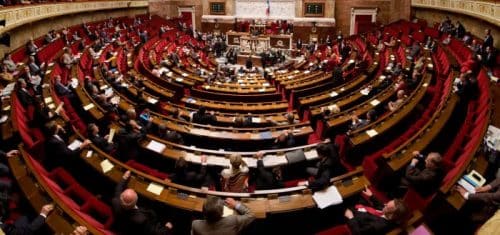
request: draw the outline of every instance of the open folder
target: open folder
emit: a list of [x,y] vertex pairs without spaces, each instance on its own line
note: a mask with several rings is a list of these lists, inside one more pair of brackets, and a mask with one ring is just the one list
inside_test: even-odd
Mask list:
[[336,187],[332,185],[324,190],[315,192],[312,196],[318,207],[318,208],[323,209],[329,206],[341,204],[343,201],[342,197]]

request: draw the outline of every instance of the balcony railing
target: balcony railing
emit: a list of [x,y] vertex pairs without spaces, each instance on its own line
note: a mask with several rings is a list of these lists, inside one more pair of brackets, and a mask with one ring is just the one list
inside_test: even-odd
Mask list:
[[51,17],[77,13],[110,9],[141,8],[148,6],[148,1],[139,0],[123,1],[99,1],[77,2],[69,2],[59,3],[43,4],[16,6],[12,6],[0,10],[0,20],[5,20],[5,26],[0,28],[0,34],[25,24]]
[[496,0],[474,0],[476,1],[468,0],[412,0],[411,7],[422,8],[430,8],[434,9],[459,13],[468,15],[490,22],[495,25],[500,26],[500,2]]

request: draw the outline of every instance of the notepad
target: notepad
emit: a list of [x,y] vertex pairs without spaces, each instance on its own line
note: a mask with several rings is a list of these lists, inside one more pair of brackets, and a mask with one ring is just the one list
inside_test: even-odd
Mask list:
[[103,171],[103,173],[106,173],[110,171],[114,166],[108,159],[105,160],[100,163],[100,165]]
[[158,101],[159,100],[151,97],[148,97],[148,102],[151,104],[156,104]]
[[306,159],[309,160],[315,159],[319,157],[318,156],[316,152],[317,151],[312,150],[308,150],[310,151],[304,152],[304,154]]
[[223,215],[221,216],[226,217],[232,215],[234,215],[234,210],[224,205],[223,210]]
[[166,145],[162,143],[158,142],[152,139],[146,147],[148,149],[158,153],[162,153],[166,147]]
[[57,114],[59,114],[62,109],[62,108],[64,104],[64,102],[61,102],[57,107],[54,112]]
[[261,118],[257,117],[252,117],[251,119],[252,123],[260,123],[261,122]]
[[189,75],[187,73],[183,73],[181,74],[183,77],[187,77]]
[[107,142],[110,143],[112,143],[116,130],[117,129],[112,128],[109,133]]
[[374,129],[370,129],[372,130],[367,130],[366,133],[368,136],[373,137],[377,135],[379,133]]
[[160,195],[164,188],[163,186],[155,183],[150,183],[147,188],[146,190],[149,192],[150,192],[156,195]]
[[3,111],[7,111],[11,109],[11,107],[12,106],[8,105],[4,107],[3,110]]
[[74,151],[75,150],[79,148],[81,146],[82,142],[80,140],[76,139],[69,145],[68,144],[68,148]]
[[365,88],[360,91],[361,94],[366,96],[367,95],[369,94],[370,90],[369,88]]
[[55,104],[51,103],[46,106],[50,109],[55,109],[56,108]]
[[53,97],[46,97],[48,98],[44,98],[45,103],[51,103],[53,101],[52,98]]
[[376,105],[380,104],[380,101],[379,101],[376,99],[373,100],[369,103],[373,106],[378,106]]
[[175,80],[179,82],[182,82],[183,80],[183,78],[176,78]]
[[95,107],[93,103],[89,103],[89,104],[83,107],[85,111],[87,111]]
[[93,155],[93,151],[92,150],[89,150],[88,152],[87,150],[86,157],[89,158]]
[[315,192],[312,197],[318,207],[318,208],[323,209],[329,206],[341,204],[343,201],[342,197],[339,192],[336,186],[331,186],[326,189],[321,191],[319,191]]
[[338,93],[334,91],[330,93],[330,97],[333,97],[338,96]]

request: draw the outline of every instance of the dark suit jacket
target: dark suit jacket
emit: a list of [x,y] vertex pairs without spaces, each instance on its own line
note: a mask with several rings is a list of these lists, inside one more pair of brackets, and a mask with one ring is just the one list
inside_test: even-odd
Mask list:
[[18,98],[20,102],[25,108],[34,103],[34,98],[29,92],[22,89],[18,89],[17,92],[17,98]]
[[[384,234],[396,225],[396,224],[382,217],[376,216],[366,212],[359,212],[353,208],[354,217],[346,222],[351,231],[352,235],[371,235]],[[361,203],[361,204],[372,207],[375,209],[380,210],[385,206],[373,197],[370,197],[368,202]]]
[[[81,149],[72,150],[67,147],[67,143],[58,139],[53,135],[46,139],[45,146],[46,157],[47,161],[47,165],[49,169],[52,169],[59,166],[68,166],[71,159],[77,159],[80,153],[81,153]],[[62,137],[64,141],[64,137]]]
[[23,216],[18,219],[14,222],[15,223],[10,225],[4,224],[0,224],[0,228],[6,233],[4,234],[13,235],[30,235],[34,234],[43,226],[45,222],[45,218],[40,215],[39,215],[30,223],[27,218],[28,217]]
[[283,187],[283,183],[275,178],[273,174],[269,171],[265,169],[263,162],[261,159],[257,161],[257,170],[255,174],[255,181],[256,189],[259,190],[265,190],[272,189],[281,188]]
[[200,124],[204,124],[205,125],[210,124],[212,125],[216,123],[216,117],[210,114],[205,113],[204,115],[200,115],[199,113],[194,113],[192,122]]
[[342,164],[341,164],[337,149],[334,145],[330,145],[331,156],[323,160],[318,163],[318,170],[317,174],[314,178],[314,180],[309,182],[309,187],[314,191],[323,189],[330,185],[330,179],[334,177],[345,173],[346,171]]
[[415,190],[423,196],[427,196],[433,193],[439,186],[442,180],[444,173],[441,168],[435,169],[429,169],[424,166],[419,167],[418,165],[414,167],[410,165],[406,168],[406,171],[404,180],[407,180],[402,184],[408,184],[408,186],[412,186]]
[[176,169],[174,173],[169,177],[173,183],[184,185],[192,187],[198,188],[202,186],[205,186],[206,181],[207,167],[206,165],[201,165],[201,167],[199,171],[193,169],[189,169],[189,166],[185,168],[181,169]]
[[114,217],[115,218],[113,228],[120,234],[127,234],[134,235],[138,234],[151,235],[157,235],[170,234],[170,230],[166,228],[163,224],[157,222],[157,218],[155,213],[151,210],[147,210],[142,208],[126,209],[122,208],[120,202],[120,195],[126,188],[128,181],[123,179],[116,187],[114,196],[112,200],[112,206]]
[[105,138],[99,135],[93,135],[89,134],[89,140],[95,145],[102,150],[108,153],[113,150],[113,145],[109,143],[108,142]]
[[118,147],[118,155],[122,158],[127,160],[135,157],[138,156],[139,150],[139,141],[145,136],[144,132],[137,133],[139,132],[122,130],[118,133],[117,137]]
[[489,184],[492,188],[493,189],[488,192],[478,193],[473,194],[469,194],[468,200],[473,201],[479,201],[492,205],[499,207],[500,207],[500,178],[497,178]]

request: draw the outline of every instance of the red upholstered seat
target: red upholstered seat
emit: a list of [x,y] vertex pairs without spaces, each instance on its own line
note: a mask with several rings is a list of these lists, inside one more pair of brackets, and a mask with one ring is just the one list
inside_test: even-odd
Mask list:
[[315,234],[317,235],[351,235],[351,232],[348,226],[346,225],[339,225],[322,231],[318,233]]

